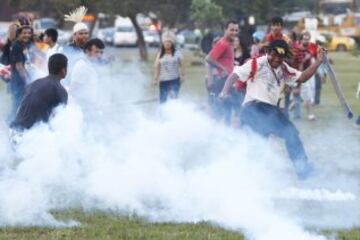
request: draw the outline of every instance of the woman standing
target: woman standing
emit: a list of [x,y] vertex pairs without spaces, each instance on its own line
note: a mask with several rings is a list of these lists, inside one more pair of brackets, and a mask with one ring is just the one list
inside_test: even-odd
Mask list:
[[240,36],[238,36],[234,38],[234,43],[233,41],[234,47],[234,65],[236,66],[240,66],[244,64],[246,60],[250,58],[250,53],[247,47],[243,41],[241,41]]
[[168,97],[173,98],[177,98],[179,93],[180,85],[185,80],[184,68],[182,60],[182,56],[180,52],[176,51],[175,46],[175,34],[171,32],[167,31],[162,34],[162,42],[160,51],[157,56],[155,62],[155,70],[154,85],[159,84],[160,92],[160,103],[165,103]]
[[[244,99],[246,91],[246,83],[240,82],[242,81],[237,81],[231,91],[231,96],[230,101],[231,107],[234,112],[233,126],[238,128],[239,124],[239,117],[241,105]],[[240,36],[238,36],[234,38],[233,46],[234,44],[234,66],[240,66],[244,64],[247,60],[251,58],[249,49],[248,48],[245,43],[241,40]]]

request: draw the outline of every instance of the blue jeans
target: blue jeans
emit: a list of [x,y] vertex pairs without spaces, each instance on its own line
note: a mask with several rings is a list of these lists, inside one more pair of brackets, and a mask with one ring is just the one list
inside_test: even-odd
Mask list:
[[240,117],[242,125],[250,127],[255,132],[267,138],[271,134],[279,137],[285,140],[286,148],[287,152],[295,167],[297,174],[300,178],[304,178],[308,176],[312,168],[308,161],[308,158],[306,154],[302,143],[299,137],[298,131],[294,125],[278,107],[269,104],[253,101],[242,108]]
[[300,95],[294,95],[294,118],[296,119],[300,119],[301,117],[302,100]]
[[161,104],[166,102],[169,95],[173,98],[177,98],[178,96],[179,91],[180,87],[180,78],[175,78],[177,79],[166,81],[160,81],[160,102]]
[[210,108],[211,108],[214,115],[215,119],[219,121],[224,120],[225,124],[229,126],[231,122],[231,118],[232,100],[231,98],[223,101],[219,100],[218,97],[224,87],[226,79],[226,77],[213,76],[213,84],[209,90],[208,88],[209,98],[209,102]]
[[16,116],[17,110],[19,107],[24,94],[25,88],[25,86],[18,86],[10,85],[9,89],[10,91],[12,102],[12,106],[10,114],[8,117],[8,122],[9,124],[14,120]]

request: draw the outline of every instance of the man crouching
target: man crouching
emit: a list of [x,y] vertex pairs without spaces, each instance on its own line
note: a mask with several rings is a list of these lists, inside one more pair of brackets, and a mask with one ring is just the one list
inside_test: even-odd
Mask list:
[[48,64],[49,75],[47,77],[39,79],[26,86],[25,93],[22,99],[16,114],[15,120],[12,122],[11,127],[13,130],[20,131],[31,128],[34,124],[41,121],[46,122],[48,121],[54,108],[61,104],[67,104],[68,94],[60,82],[67,75],[67,59],[65,55],[61,54],[55,54],[50,57]]

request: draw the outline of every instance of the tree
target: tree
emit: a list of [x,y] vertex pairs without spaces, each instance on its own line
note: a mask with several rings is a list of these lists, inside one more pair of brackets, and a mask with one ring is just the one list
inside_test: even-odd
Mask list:
[[198,24],[199,24],[199,27],[203,30],[206,28],[213,27],[217,25],[222,22],[224,18],[223,11],[222,7],[218,5],[211,0],[192,0],[191,9],[191,19]]
[[97,1],[93,0],[96,4],[96,8],[98,11],[102,10],[102,11],[115,14],[119,14],[125,17],[129,17],[132,22],[137,33],[138,39],[138,44],[140,55],[143,60],[147,60],[148,57],[147,50],[142,30],[137,21],[136,15],[140,13],[149,16],[150,13],[154,13],[161,22],[163,26],[170,28],[174,28],[178,22],[185,21],[189,20],[188,14],[191,2],[191,0],[120,0],[122,1],[115,0]]

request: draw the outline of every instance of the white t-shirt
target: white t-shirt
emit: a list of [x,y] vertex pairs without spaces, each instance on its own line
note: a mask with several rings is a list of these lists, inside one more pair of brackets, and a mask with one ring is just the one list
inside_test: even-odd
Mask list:
[[297,80],[300,76],[301,72],[291,67],[284,62],[281,66],[274,70],[275,73],[279,81],[279,84],[273,73],[267,59],[267,56],[263,56],[256,59],[257,63],[257,70],[253,79],[248,81],[247,81],[251,72],[253,59],[248,61],[241,66],[235,66],[233,72],[238,75],[240,81],[247,82],[246,95],[243,104],[244,105],[247,103],[255,100],[266,103],[276,106],[278,101],[280,97],[281,87],[283,83],[290,86],[295,86]]
[[96,69],[98,65],[91,63],[86,57],[81,59],[76,62],[71,73],[69,89],[69,93],[82,108],[84,110],[89,110],[93,108],[96,108],[99,102],[99,98],[100,90],[99,92],[100,82],[100,75]]
[[164,54],[162,58],[159,59],[157,64],[160,64],[160,75],[159,77],[160,81],[167,81],[176,79],[180,77],[180,63],[182,59],[182,54],[178,51],[176,51],[172,57],[172,55]]
[[60,48],[61,48],[59,44],[56,43],[52,48],[49,48],[46,52],[46,56],[47,62],[51,56],[55,54],[60,52]]

